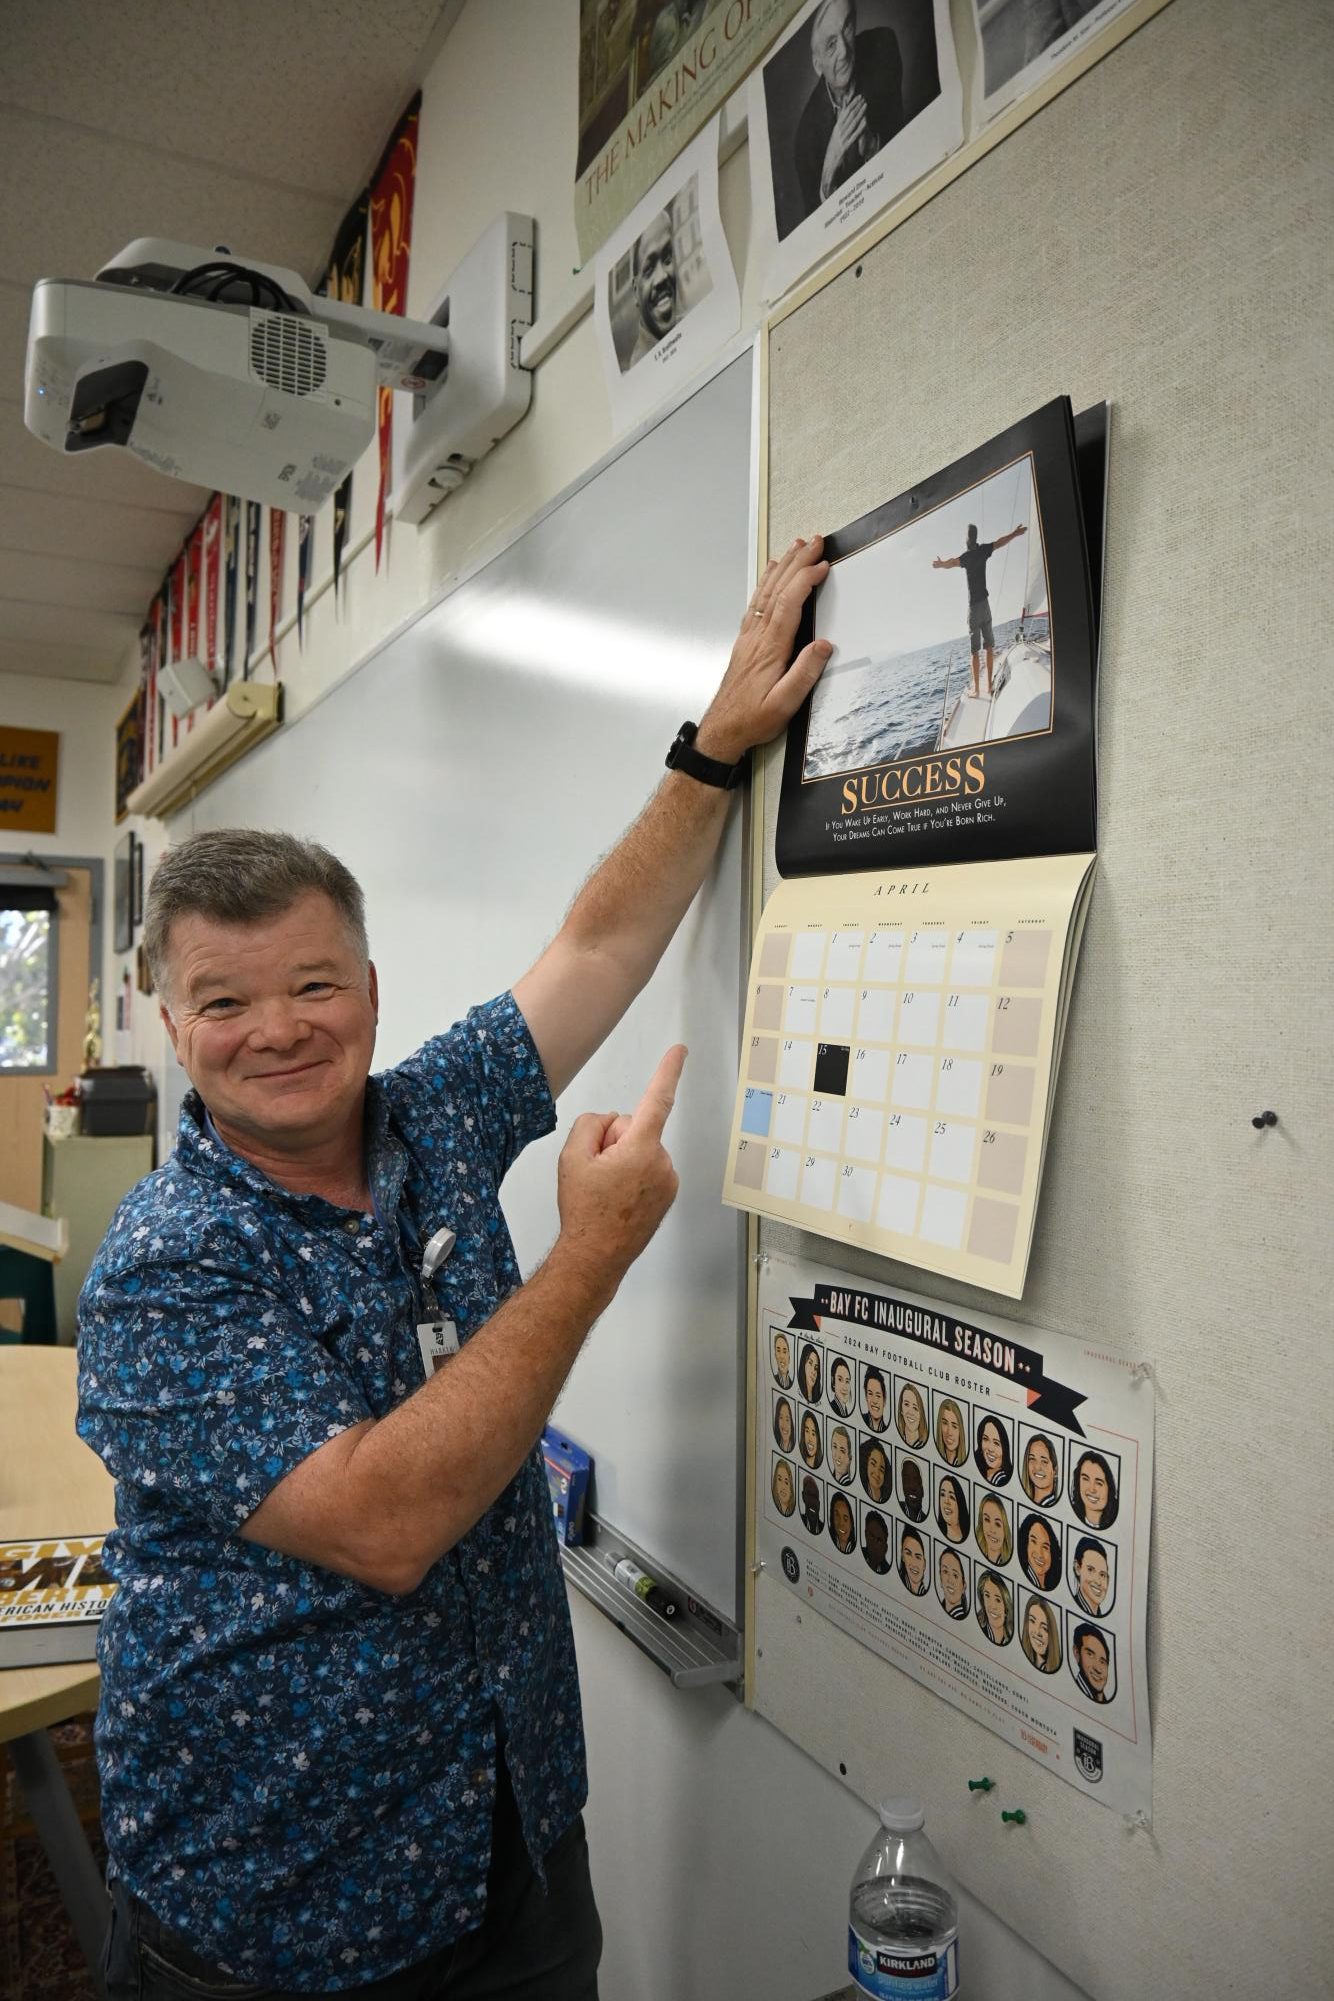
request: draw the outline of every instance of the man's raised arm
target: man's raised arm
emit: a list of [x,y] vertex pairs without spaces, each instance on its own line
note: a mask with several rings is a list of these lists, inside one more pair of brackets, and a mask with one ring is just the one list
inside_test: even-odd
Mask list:
[[[641,815],[584,885],[554,940],[513,989],[557,1096],[606,1038],[647,982],[711,866],[723,830],[730,794],[681,772],[669,771]],[[767,743],[785,727],[818,679],[833,647],[814,640],[788,665],[801,612],[809,593],[828,574],[820,536],[794,542],[784,555],[769,564],[751,600],[722,683],[698,727],[696,750],[723,764],[734,764],[755,746]]]

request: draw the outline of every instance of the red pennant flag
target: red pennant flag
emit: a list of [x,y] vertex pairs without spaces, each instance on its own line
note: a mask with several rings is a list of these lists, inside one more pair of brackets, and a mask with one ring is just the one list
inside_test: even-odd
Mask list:
[[[406,308],[418,124],[421,96],[419,92],[401,121],[373,182],[370,202],[374,311],[403,314]],[[382,386],[378,392],[379,476],[376,523],[376,571],[380,567],[392,437],[392,391]]]
[[204,601],[204,661],[211,675],[216,673],[218,662],[218,640],[224,500],[222,494],[215,494],[206,511],[203,524]]
[[270,509],[269,589],[270,615],[269,652],[275,675],[277,675],[276,646],[276,628],[278,623],[282,588],[285,539],[285,513],[277,509]]

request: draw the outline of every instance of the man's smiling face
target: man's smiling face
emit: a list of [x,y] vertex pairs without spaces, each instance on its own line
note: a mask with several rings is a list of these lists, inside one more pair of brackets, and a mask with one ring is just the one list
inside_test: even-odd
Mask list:
[[661,339],[675,323],[677,304],[677,287],[673,234],[670,216],[664,210],[649,226],[639,240],[639,260],[636,282],[638,307],[643,325],[657,339]]
[[278,915],[247,924],[224,923],[193,912],[177,919],[171,928],[163,1015],[174,1049],[225,1139],[282,1151],[311,1145],[342,1131],[361,1103],[374,1047],[378,997],[375,970],[365,962],[332,900],[320,891],[309,891]]

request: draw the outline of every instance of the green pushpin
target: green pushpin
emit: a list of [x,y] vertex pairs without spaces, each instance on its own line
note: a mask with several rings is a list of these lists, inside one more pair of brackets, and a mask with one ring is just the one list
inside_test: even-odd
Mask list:
[[1002,1809],[1001,1816],[1002,1821],[1022,1825],[1026,1823],[1026,1813],[1021,1809],[1011,1811]]
[[988,1794],[994,1787],[994,1781],[989,1777],[984,1777],[979,1779],[967,1781],[970,1792],[981,1791]]

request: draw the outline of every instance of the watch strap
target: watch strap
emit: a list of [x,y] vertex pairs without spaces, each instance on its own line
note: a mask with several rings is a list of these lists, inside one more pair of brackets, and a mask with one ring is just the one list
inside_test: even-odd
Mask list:
[[735,789],[747,775],[749,761],[748,753],[734,764],[711,758],[697,748],[695,742],[698,727],[692,720],[683,723],[668,751],[665,761],[667,768],[681,771],[701,782],[725,790]]

